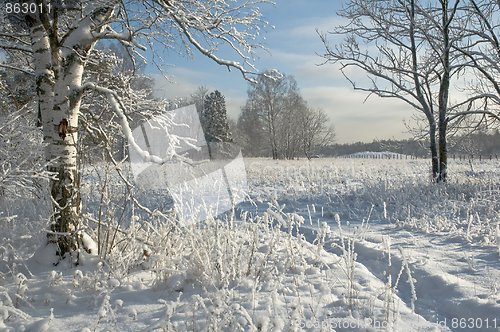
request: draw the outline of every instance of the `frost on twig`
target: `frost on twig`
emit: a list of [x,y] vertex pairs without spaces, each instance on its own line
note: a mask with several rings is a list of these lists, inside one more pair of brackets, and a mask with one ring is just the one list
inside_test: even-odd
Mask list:
[[[180,143],[181,139],[185,144],[191,144],[189,138],[184,139],[173,135],[169,135],[170,138],[169,143],[163,151],[164,155],[155,154],[145,150],[139,145],[134,136],[127,117],[124,112],[125,107],[121,100],[119,95],[114,91],[105,87],[99,86],[93,83],[86,83],[82,86],[82,90],[91,89],[104,94],[107,98],[114,112],[117,116],[122,132],[129,144],[144,162],[149,162],[161,165],[168,161],[175,160],[185,163],[191,164],[190,160],[179,155],[175,151],[176,146]],[[174,124],[170,119],[166,113],[165,115],[155,118],[160,124],[164,130],[168,130],[168,128]]]

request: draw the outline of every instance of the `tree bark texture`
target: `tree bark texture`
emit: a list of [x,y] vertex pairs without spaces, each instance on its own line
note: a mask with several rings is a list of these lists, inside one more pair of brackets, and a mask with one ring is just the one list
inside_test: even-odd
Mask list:
[[36,88],[44,137],[46,159],[49,165],[48,170],[57,176],[50,181],[52,208],[51,225],[48,235],[48,241],[57,244],[58,248],[57,254],[61,257],[80,248],[79,227],[81,209],[80,176],[78,161],[78,127],[80,106],[82,95],[81,87],[86,57],[92,49],[96,41],[91,33],[99,33],[104,28],[105,24],[111,16],[113,8],[104,7],[97,9],[76,23],[63,38],[58,38],[56,23],[48,24],[47,19],[40,15],[33,15],[25,17],[30,29],[36,80]]

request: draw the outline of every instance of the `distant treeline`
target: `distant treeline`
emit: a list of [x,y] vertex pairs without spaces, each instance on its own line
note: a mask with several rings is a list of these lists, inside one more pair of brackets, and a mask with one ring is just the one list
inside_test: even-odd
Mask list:
[[[421,140],[407,139],[405,140],[375,140],[369,143],[360,142],[343,144],[334,144],[322,148],[319,154],[326,156],[336,156],[349,155],[355,153],[367,151],[378,152],[384,152],[386,151],[420,157],[430,157],[429,148],[429,142]],[[448,152],[451,155],[481,155],[485,156],[492,155],[500,155],[500,134],[499,129],[489,133],[481,132],[470,134],[466,136],[458,136],[449,139]]]

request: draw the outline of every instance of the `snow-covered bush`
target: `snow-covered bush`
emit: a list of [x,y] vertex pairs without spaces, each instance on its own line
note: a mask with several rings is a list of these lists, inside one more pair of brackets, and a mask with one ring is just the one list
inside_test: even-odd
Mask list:
[[[21,257],[32,253],[39,244],[27,240],[33,238],[38,238],[47,224],[47,217],[50,213],[50,204],[45,197],[45,188],[49,178],[53,176],[46,168],[43,152],[40,148],[42,132],[36,126],[36,117],[30,108],[32,105],[28,103],[16,110],[13,104],[4,103],[0,102],[0,106],[4,107],[0,111],[0,246],[4,253],[9,252],[8,260],[4,255],[0,255],[0,273],[14,273],[12,267],[15,262],[19,262]],[[4,84],[0,79],[0,85]]]
[[1,115],[0,126],[0,198],[25,197],[38,192],[42,181],[48,178],[50,174],[45,169],[45,164],[40,147],[41,133],[35,126],[36,121],[27,108],[21,108],[20,110]]

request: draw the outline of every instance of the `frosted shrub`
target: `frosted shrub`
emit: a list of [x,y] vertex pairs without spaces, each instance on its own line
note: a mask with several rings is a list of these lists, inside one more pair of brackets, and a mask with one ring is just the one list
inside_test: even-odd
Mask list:
[[2,331],[7,329],[6,322],[11,323],[26,320],[30,318],[28,314],[21,310],[15,307],[14,303],[12,299],[6,290],[0,285],[0,328]]
[[[306,242],[302,233],[304,218],[297,214],[283,212],[283,207],[271,204],[263,214],[254,215],[244,211],[237,220],[227,216],[210,218],[199,224],[184,224],[178,221],[162,219],[157,221],[139,219],[133,231],[117,233],[115,246],[109,253],[106,260],[106,278],[117,278],[122,285],[129,285],[137,279],[133,276],[145,272],[152,277],[152,287],[178,294],[177,304],[165,301],[164,318],[158,322],[157,328],[185,330],[257,330],[284,329],[294,316],[296,320],[305,316],[324,314],[318,301],[330,293],[330,287],[317,289],[317,277],[326,281],[336,278],[333,271],[327,275],[321,275],[336,266],[334,262],[326,261],[323,246],[327,240],[329,229],[325,226],[314,245]],[[85,287],[87,275],[75,272],[72,282],[77,287]],[[309,305],[302,307],[297,303],[287,303],[289,297],[300,298]],[[99,325],[113,326],[113,319],[98,318]],[[106,313],[110,313],[109,306],[104,306]]]
[[178,290],[183,288],[180,279],[184,278],[184,282],[200,282],[204,287],[220,289],[229,287],[243,278],[260,276],[262,278],[267,276],[272,263],[276,259],[273,254],[275,243],[273,236],[283,236],[271,228],[268,223],[269,216],[258,218],[241,223],[237,223],[233,220],[209,219],[200,225],[178,226],[175,235],[164,238],[162,245],[155,245],[154,254],[148,259],[154,262],[150,269],[156,273],[156,283],[173,286]]
[[102,295],[102,301],[98,309],[97,314],[97,319],[94,325],[93,331],[98,329],[99,325],[105,324],[103,326],[112,326],[115,330],[117,329],[116,324],[116,318],[112,306],[110,302],[110,295],[105,291]]
[[26,301],[26,300],[25,296],[28,289],[27,282],[28,284],[28,280],[24,274],[20,273],[18,273],[15,278],[16,288],[15,299],[14,306],[18,307],[21,301]]
[[356,243],[359,239],[355,236],[344,235],[340,218],[341,217],[336,213],[335,218],[339,234],[339,243],[332,242],[333,249],[339,249],[342,262],[339,266],[345,277],[346,283],[346,302],[348,306],[349,314],[352,315],[356,302],[355,275],[355,271],[357,255],[355,251],[355,247]]

